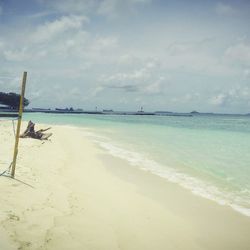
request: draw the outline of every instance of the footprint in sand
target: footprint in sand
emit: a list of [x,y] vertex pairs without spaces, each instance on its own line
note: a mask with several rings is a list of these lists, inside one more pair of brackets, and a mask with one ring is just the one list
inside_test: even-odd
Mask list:
[[20,241],[20,247],[19,245],[18,250],[31,249],[30,246],[31,248],[31,242],[26,241],[22,241],[21,243]]
[[20,217],[14,214],[8,214],[8,219],[12,220],[13,221],[20,221]]

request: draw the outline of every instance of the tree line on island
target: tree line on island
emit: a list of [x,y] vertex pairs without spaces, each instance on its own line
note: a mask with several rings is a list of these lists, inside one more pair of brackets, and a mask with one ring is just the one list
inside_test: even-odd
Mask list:
[[[0,106],[0,109],[6,109],[17,110],[19,109],[20,101],[20,94],[17,94],[13,92],[6,93],[4,92],[0,92],[0,105],[4,105],[5,106]],[[83,110],[81,109],[76,109],[76,110],[72,107],[68,108],[64,108],[64,109],[57,108],[56,107],[55,112],[83,112]],[[212,115],[216,113],[201,113],[195,110],[191,112],[188,114],[193,115],[197,115],[201,114]],[[92,113],[103,113],[107,112],[116,114],[113,110],[107,110],[99,111],[98,112],[96,107],[96,111],[91,112]],[[156,111],[155,114],[175,114],[174,112],[164,111]],[[25,107],[29,105],[30,101],[26,98],[24,98],[23,105]],[[42,111],[45,109],[39,108],[35,108],[32,110],[37,111]],[[143,114],[144,112],[142,108],[141,109],[141,110],[136,112]],[[121,113],[123,114],[130,113],[132,112],[118,112],[119,114]],[[46,110],[49,111],[54,112],[49,109]],[[245,114],[250,116],[250,113]],[[91,113],[90,112],[86,112],[89,113]],[[184,113],[181,114],[184,115]]]
[[[8,93],[0,92],[0,104],[4,105],[11,109],[15,110],[19,108],[20,102],[20,94],[17,94],[12,92]],[[28,106],[30,102],[29,101],[28,99],[24,98],[24,99],[23,103],[24,107]]]

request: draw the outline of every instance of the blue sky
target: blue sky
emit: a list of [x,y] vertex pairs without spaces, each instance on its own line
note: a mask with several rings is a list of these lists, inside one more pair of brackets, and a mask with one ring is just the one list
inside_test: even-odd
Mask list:
[[146,110],[166,110],[184,112],[195,110],[206,112],[245,113],[250,112],[250,1],[182,0],[169,1],[157,0],[9,0],[0,0],[0,91],[17,91],[22,71],[28,70],[27,96],[31,101],[31,107],[63,107],[70,106],[93,110],[97,106],[101,109],[111,108],[117,110],[137,110],[141,105]]

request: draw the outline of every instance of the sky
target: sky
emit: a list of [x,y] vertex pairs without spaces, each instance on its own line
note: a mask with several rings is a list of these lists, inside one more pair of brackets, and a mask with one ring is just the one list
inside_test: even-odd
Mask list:
[[20,79],[24,70],[28,72],[26,96],[31,102],[30,107],[59,108],[67,107],[82,108],[86,110],[102,109],[125,110],[139,110],[142,105],[145,111],[167,111],[188,112],[195,110],[202,112],[241,113],[250,113],[250,0],[188,0],[60,0],[0,0],[0,91],[11,92],[20,91]]

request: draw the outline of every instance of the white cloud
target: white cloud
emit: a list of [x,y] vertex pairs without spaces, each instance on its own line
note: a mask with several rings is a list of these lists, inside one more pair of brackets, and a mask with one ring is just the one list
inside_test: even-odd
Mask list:
[[136,64],[138,65],[140,62],[140,58],[139,58],[133,54],[122,54],[122,55],[118,57],[117,62],[120,65],[125,65],[123,66]]
[[[84,24],[89,20],[83,16],[69,15],[71,16],[63,16],[55,20],[42,24],[27,32],[24,40],[19,39],[20,33],[16,32],[14,40],[7,37],[1,41],[0,39],[0,54],[2,50],[5,60],[16,62],[26,61],[27,62],[38,62],[40,59],[40,65],[47,68],[55,61],[54,69],[59,64],[55,62],[60,61],[61,68],[65,66],[67,71],[70,63],[71,66],[78,61],[77,66],[73,66],[82,72],[82,69],[90,66],[94,61],[100,63],[100,60],[111,60],[111,59],[119,45],[117,37],[113,36],[104,36],[92,34],[86,31],[86,27]],[[5,42],[11,40],[10,44]]]
[[225,105],[228,98],[227,95],[223,94],[219,94],[211,98],[211,104],[215,105],[216,106],[220,106]]
[[31,55],[29,52],[28,54],[27,47],[22,47],[24,48],[13,50],[8,50],[8,48],[5,52],[4,50],[4,55],[6,59],[6,60],[11,61],[17,61],[19,62],[30,59]]
[[246,80],[250,79],[250,68],[246,69],[245,69],[243,73],[244,79]]
[[219,44],[216,38],[205,38],[199,40],[174,42],[169,44],[166,49],[166,53],[162,59],[166,68],[172,70],[181,70],[183,71],[200,73],[208,75],[235,75],[236,73],[235,69],[228,65],[227,60],[224,60],[223,50],[222,48],[218,49]]
[[83,23],[87,22],[89,20],[84,16],[78,16],[73,15],[69,16],[64,16],[59,19],[55,20],[51,22],[47,22],[44,24],[38,27],[36,31],[31,37],[32,42],[36,42],[41,43],[48,41],[55,38],[56,37],[63,34],[68,31],[73,31],[78,30],[82,28]]
[[135,70],[131,70],[126,72],[121,72],[111,75],[105,75],[100,78],[100,81],[102,85],[102,90],[109,89],[114,89],[121,90],[127,92],[136,92],[140,94],[152,95],[157,94],[163,94],[165,90],[166,86],[168,82],[168,78],[162,75],[162,73],[157,66],[157,62],[146,59],[143,66]]
[[151,72],[146,67],[144,68],[138,69],[131,72],[123,73],[119,73],[109,76],[104,76],[101,80],[104,82],[108,83],[107,86],[111,87],[115,87],[115,86],[119,87],[119,88],[123,86],[127,86],[127,82],[131,83],[140,84],[148,80],[151,76]]
[[[1,72],[6,68],[10,73],[19,72],[26,68],[29,73],[29,81],[27,94],[32,100],[32,105],[72,105],[77,102],[82,105],[107,103],[114,107],[117,103],[122,103],[130,109],[134,104],[146,102],[158,109],[167,107],[178,110],[190,109],[191,105],[210,110],[228,106],[230,111],[232,105],[241,102],[245,104],[249,92],[247,88],[241,87],[242,91],[237,90],[230,92],[235,82],[249,84],[249,49],[247,27],[243,25],[236,31],[235,27],[231,26],[234,20],[223,23],[225,18],[217,17],[215,21],[222,21],[216,28],[214,23],[203,19],[197,25],[197,19],[193,19],[191,10],[185,17],[191,15],[187,22],[177,17],[175,12],[171,13],[161,1],[155,1],[153,8],[148,8],[151,0],[35,0],[41,2],[40,6],[30,6],[27,16],[8,16],[6,26],[0,25],[1,32],[0,45],[0,56]],[[218,13],[225,15],[232,15],[232,7],[227,4],[218,4]],[[214,13],[207,12],[208,17],[214,17]],[[235,43],[236,37],[245,37]],[[171,108],[171,98],[176,101]],[[22,13],[22,9],[17,9],[15,13]],[[240,19],[238,23],[242,23],[248,19]],[[40,13],[33,13],[35,9],[39,9]],[[53,85],[57,85],[58,89],[51,89]],[[234,45],[228,48],[228,44]],[[197,97],[194,93],[200,93]]]
[[0,91],[9,92],[19,92],[20,90],[20,77],[8,77],[0,76],[0,89],[1,89]]
[[118,45],[118,41],[117,37],[98,37],[93,41],[93,45],[92,43],[91,48],[92,50],[100,52],[100,51],[112,49],[116,48]]
[[229,108],[233,106],[250,106],[250,101],[249,103],[250,97],[250,88],[247,86],[237,86],[235,87],[217,94],[215,96],[211,97],[210,102],[212,105],[220,107],[225,107]]
[[45,18],[52,15],[58,13],[54,10],[47,10],[49,11],[44,11],[38,12],[33,14],[33,13],[27,16],[27,17],[31,19],[31,22],[33,18],[34,20],[37,19],[41,18]]
[[194,53],[194,51],[198,51],[197,50],[200,46],[199,42],[173,42],[175,43],[171,43],[167,48],[167,53],[173,56],[181,55],[189,53]]
[[4,42],[0,40],[0,56],[2,52],[3,53],[5,45],[5,43]]
[[250,65],[250,44],[242,43],[241,43],[228,47],[225,52],[225,56],[233,62],[238,63],[242,63],[248,65]]
[[156,94],[163,94],[164,89],[166,85],[165,79],[166,78],[161,76],[161,77],[151,84],[147,85],[143,91],[144,92],[147,94],[151,95]]

